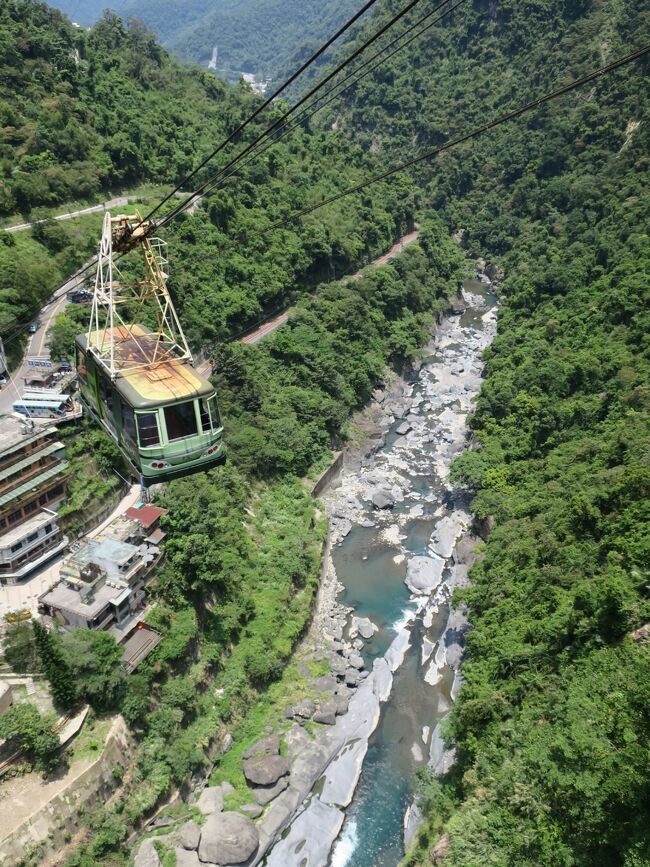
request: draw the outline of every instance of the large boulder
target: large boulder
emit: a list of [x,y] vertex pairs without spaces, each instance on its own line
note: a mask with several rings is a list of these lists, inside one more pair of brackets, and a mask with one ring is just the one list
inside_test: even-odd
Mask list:
[[372,496],[371,501],[374,508],[378,510],[393,509],[395,502],[394,497],[390,494],[384,491],[377,491]]
[[187,848],[175,847],[174,851],[175,855],[175,867],[202,867],[200,860],[196,851],[185,849]]
[[199,850],[200,861],[224,865],[241,864],[248,860],[257,850],[259,843],[258,831],[252,821],[239,813],[229,812],[211,814],[203,826]]
[[198,847],[200,839],[201,831],[200,827],[194,822],[191,821],[186,823],[181,827],[179,835],[179,841],[184,849],[191,850],[196,850]]
[[203,815],[208,816],[214,813],[218,813],[222,811],[224,807],[224,794],[220,785],[215,787],[207,787],[201,792],[196,805]]
[[311,718],[316,709],[316,705],[312,699],[306,698],[293,708],[293,713],[295,717],[299,717],[305,719]]
[[412,593],[419,594],[431,594],[441,583],[446,562],[438,557],[414,556],[408,561],[405,582]]
[[244,774],[247,780],[256,785],[267,786],[276,783],[278,780],[289,772],[289,766],[287,760],[281,756],[267,755],[258,755],[244,761]]
[[243,758],[247,759],[257,755],[278,755],[280,748],[280,739],[278,734],[272,734],[256,742],[243,753]]
[[378,627],[368,618],[355,618],[353,620],[353,627],[363,639],[368,640],[378,631]]
[[262,787],[264,786],[253,788],[252,791],[253,797],[257,804],[261,806],[264,806],[272,800],[274,800],[280,793],[286,789],[289,784],[288,777],[284,776],[279,779],[274,785]]
[[140,846],[134,860],[134,867],[161,867],[161,861],[155,848],[153,839],[147,839]]

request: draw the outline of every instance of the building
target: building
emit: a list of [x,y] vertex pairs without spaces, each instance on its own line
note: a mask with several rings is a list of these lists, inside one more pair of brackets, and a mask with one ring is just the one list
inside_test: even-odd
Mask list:
[[145,604],[145,586],[153,568],[161,556],[160,548],[146,539],[147,530],[141,523],[126,516],[117,516],[96,538],[84,541],[62,563],[59,582],[39,598],[39,608],[63,628],[109,629],[119,641],[131,630]]
[[14,584],[66,546],[67,540],[60,531],[56,509],[65,496],[65,485],[69,475],[68,464],[64,458],[64,446],[57,438],[56,427],[46,427],[22,433],[13,428],[4,432],[0,430],[0,583]]

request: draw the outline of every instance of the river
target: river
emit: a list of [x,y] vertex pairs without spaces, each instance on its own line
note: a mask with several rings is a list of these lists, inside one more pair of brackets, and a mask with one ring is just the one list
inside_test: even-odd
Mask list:
[[370,738],[356,791],[328,863],[333,867],[395,867],[404,855],[404,814],[412,799],[415,771],[428,764],[439,772],[447,768],[452,756],[444,751],[437,724],[448,712],[460,680],[458,672],[462,656],[464,617],[456,611],[450,619],[449,600],[454,587],[465,581],[466,571],[452,554],[455,544],[472,522],[465,493],[454,490],[447,479],[451,460],[465,448],[467,415],[480,386],[482,352],[495,334],[496,298],[485,284],[472,280],[464,283],[465,313],[445,318],[415,383],[404,390],[408,408],[391,425],[383,445],[362,470],[365,484],[389,493],[394,502],[393,508],[379,511],[359,493],[358,478],[346,477],[328,505],[331,514],[353,498],[363,506],[343,515],[353,526],[333,548],[332,557],[338,579],[344,587],[340,600],[376,625],[377,631],[362,649],[370,669],[374,659],[383,656],[399,631],[410,623],[410,646],[394,676],[391,694],[383,706],[378,726]]

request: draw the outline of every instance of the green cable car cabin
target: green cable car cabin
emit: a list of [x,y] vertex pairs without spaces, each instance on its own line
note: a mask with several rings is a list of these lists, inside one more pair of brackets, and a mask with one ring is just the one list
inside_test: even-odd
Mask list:
[[[159,335],[140,325],[135,324],[92,331],[76,337],[76,357],[82,404],[116,442],[146,486],[208,469],[226,461],[215,388],[192,367],[191,360],[177,357],[172,347],[166,348]],[[110,350],[115,375],[112,379],[103,361]]]

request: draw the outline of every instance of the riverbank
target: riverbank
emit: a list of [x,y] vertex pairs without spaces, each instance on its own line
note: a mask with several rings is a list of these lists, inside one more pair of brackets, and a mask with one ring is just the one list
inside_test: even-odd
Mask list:
[[[466,421],[472,398],[480,386],[480,356],[495,332],[495,310],[476,313],[482,299],[470,292],[464,296],[479,327],[461,323],[460,314],[445,316],[430,346],[422,383],[416,371],[404,379],[395,378],[351,424],[357,442],[345,452],[342,477],[325,499],[330,525],[330,550],[318,604],[308,639],[329,657],[332,673],[352,690],[348,713],[314,739],[328,757],[314,788],[264,862],[270,867],[293,864],[291,852],[300,851],[300,863],[307,867],[327,864],[331,847],[343,827],[345,810],[352,804],[370,742],[382,716],[382,707],[392,696],[394,680],[413,644],[413,633],[419,629],[424,681],[433,687],[445,680],[451,701],[458,688],[464,621],[462,614],[448,611],[449,594],[466,579],[474,540],[466,537],[472,518],[460,503],[443,506],[448,469],[454,457],[465,447]],[[362,553],[359,559],[370,567],[355,588],[343,583],[336,567],[337,552],[355,535],[373,533],[381,548],[388,549],[400,591],[396,609],[383,618],[373,603],[385,590],[378,578],[385,550],[373,559],[372,553]],[[427,524],[433,550],[413,556],[403,545],[407,523]],[[429,725],[425,742],[432,765],[440,771],[451,759],[443,749],[439,724]],[[414,485],[408,469],[428,458],[438,483],[427,488],[425,477]],[[466,331],[475,332],[463,347],[457,340]],[[437,627],[440,635],[433,641],[425,633]],[[440,362],[433,361],[440,352],[443,356]],[[439,705],[445,711],[449,701]]]

